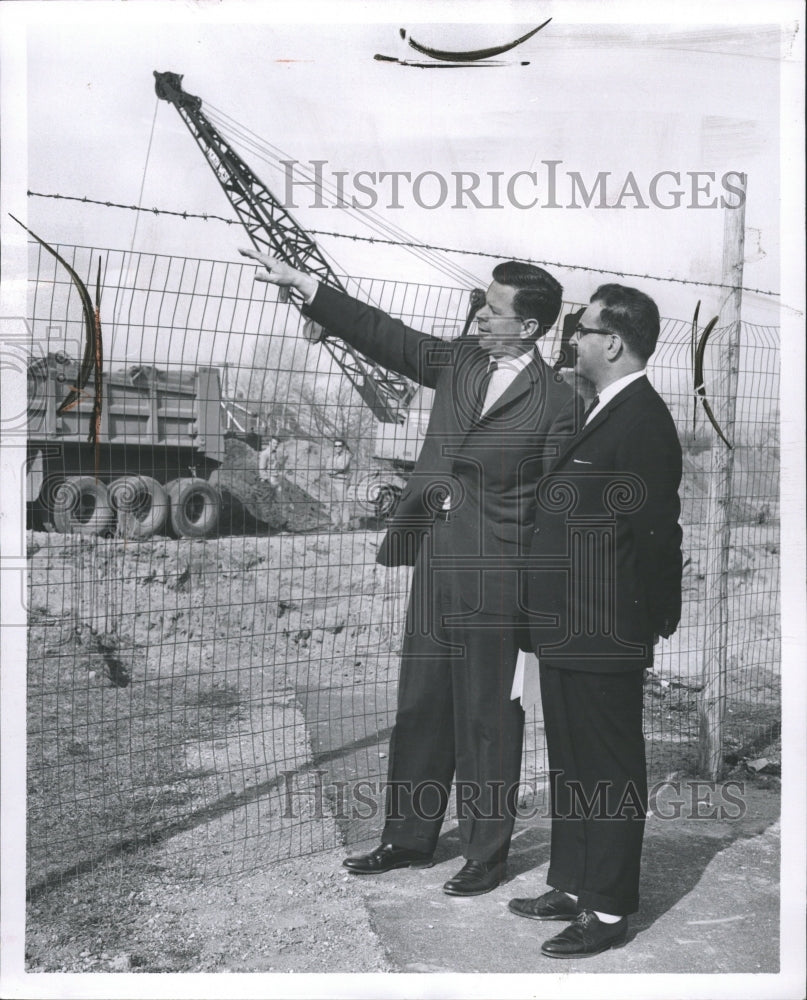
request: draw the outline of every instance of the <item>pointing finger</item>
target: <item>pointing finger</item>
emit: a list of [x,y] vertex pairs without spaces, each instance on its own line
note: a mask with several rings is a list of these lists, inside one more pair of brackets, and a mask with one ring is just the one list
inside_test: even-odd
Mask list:
[[269,269],[270,269],[272,264],[275,263],[275,259],[270,256],[252,248],[239,248],[239,253],[244,256],[254,260]]

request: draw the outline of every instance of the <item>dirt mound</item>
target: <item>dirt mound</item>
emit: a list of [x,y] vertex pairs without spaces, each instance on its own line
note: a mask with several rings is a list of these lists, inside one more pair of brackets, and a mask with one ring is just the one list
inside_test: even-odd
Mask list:
[[209,476],[210,482],[221,491],[224,502],[222,524],[226,530],[234,531],[245,530],[253,526],[252,522],[257,522],[273,531],[289,531],[300,532],[320,530],[328,527],[332,522],[327,506],[288,478],[282,477],[277,486],[261,480],[258,474],[258,452],[242,441],[232,438],[227,440],[225,448],[225,459],[221,467]]
[[334,468],[335,457],[332,446],[303,439],[287,439],[280,445],[274,458],[271,481],[264,481],[259,474],[259,453],[241,440],[230,438],[225,445],[226,455],[223,465],[208,478],[221,491],[224,502],[221,522],[223,533],[260,533],[267,528],[271,531],[305,532],[379,526],[374,499],[379,469],[350,470]]

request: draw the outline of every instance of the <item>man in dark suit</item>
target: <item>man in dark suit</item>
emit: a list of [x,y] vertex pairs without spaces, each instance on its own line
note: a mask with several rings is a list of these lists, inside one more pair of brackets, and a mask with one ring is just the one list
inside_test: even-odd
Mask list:
[[625,941],[628,915],[637,909],[640,859],[647,800],[647,786],[642,718],[644,670],[652,664],[654,643],[674,632],[680,619],[682,569],[679,488],[683,459],[676,429],[667,407],[646,378],[645,367],[659,336],[659,314],[653,299],[634,289],[611,284],[598,288],[581,318],[571,342],[576,354],[575,372],[593,382],[597,394],[579,433],[554,462],[539,487],[537,511],[526,576],[526,602],[532,646],[538,657],[551,782],[552,825],[549,891],[536,899],[512,899],[510,909],[522,916],[540,920],[571,920],[570,926],[541,946],[549,957],[575,957],[596,953]]
[[294,288],[305,297],[304,313],[383,367],[436,390],[424,444],[379,551],[378,561],[387,566],[414,565],[402,654],[396,720],[390,743],[386,820],[380,847],[368,854],[346,859],[344,865],[355,874],[375,874],[399,868],[430,866],[455,774],[461,844],[467,863],[443,888],[447,894],[467,896],[491,891],[503,878],[513,825],[522,746],[523,710],[510,696],[518,648],[519,574],[516,559],[531,533],[537,484],[548,458],[573,431],[580,416],[576,394],[540,359],[535,342],[553,326],[561,306],[562,286],[543,269],[515,262],[498,265],[477,318],[478,335],[447,341],[422,333],[281,263],[252,251],[243,251],[268,269],[257,278]]

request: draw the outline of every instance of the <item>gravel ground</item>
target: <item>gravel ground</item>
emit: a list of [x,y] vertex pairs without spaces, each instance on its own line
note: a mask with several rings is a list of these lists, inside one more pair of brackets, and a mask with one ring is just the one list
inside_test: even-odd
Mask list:
[[[401,927],[420,926],[440,968],[452,969],[452,946],[430,924],[418,892],[399,915],[382,888],[342,873],[343,840],[370,836],[372,823],[352,829],[330,817],[330,802],[317,802],[312,777],[321,766],[329,779],[383,772],[407,579],[405,572],[387,575],[373,563],[379,532],[217,538],[206,543],[158,538],[142,544],[113,539],[88,542],[46,533],[30,533],[28,885],[33,891],[26,922],[27,967],[33,972],[378,972],[404,968],[415,960],[398,953]],[[692,741],[693,683],[665,666],[648,685],[649,718],[659,737],[653,749],[667,772],[680,768]],[[733,775],[775,783],[782,747],[754,743],[752,758],[737,750]],[[284,822],[281,774],[295,770],[300,812],[295,822]],[[770,706],[757,721],[764,731],[779,699],[775,677],[747,695]],[[758,620],[745,673],[768,658],[766,620]],[[424,873],[436,886],[459,867],[457,851],[447,850],[441,868]],[[531,728],[531,765],[541,757],[540,730]],[[776,552],[767,552],[756,573],[773,573]],[[111,630],[117,638],[113,653],[97,639]],[[487,925],[471,921],[468,948]],[[524,861],[531,869],[542,863],[540,852]]]
[[158,850],[146,861],[125,860],[72,882],[33,902],[29,907],[26,940],[26,964],[29,972],[211,972],[344,973],[392,971],[362,902],[362,885],[340,870],[341,850],[283,862],[244,875],[201,880],[184,878],[179,858],[163,868]]
[[[340,847],[254,869],[246,874],[227,874],[233,862],[222,857],[219,872],[213,865],[205,878],[188,877],[184,859],[195,844],[184,834],[166,844],[119,859],[41,895],[29,905],[26,933],[26,968],[31,973],[273,972],[338,974],[384,972],[453,973],[553,973],[559,970],[537,952],[544,927],[513,918],[505,906],[511,895],[535,895],[543,890],[549,833],[547,820],[539,820],[518,825],[510,860],[508,882],[479,900],[457,900],[443,895],[441,886],[462,864],[455,825],[447,822],[432,870],[394,872],[374,878],[351,877],[340,866],[346,851]],[[641,911],[632,919],[629,948],[565,967],[565,972],[776,972],[778,968],[779,911],[778,778],[745,772],[747,812],[737,820],[649,822],[645,852]],[[238,819],[248,826],[250,814],[244,809]]]

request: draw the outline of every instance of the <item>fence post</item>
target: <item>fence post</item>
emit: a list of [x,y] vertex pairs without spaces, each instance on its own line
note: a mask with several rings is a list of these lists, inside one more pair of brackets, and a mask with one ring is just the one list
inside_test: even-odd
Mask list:
[[[728,577],[731,536],[731,515],[734,451],[713,435],[707,513],[705,621],[703,631],[702,689],[699,704],[699,772],[714,780],[720,779],[723,766],[723,725],[726,701],[728,626]],[[718,380],[708,393],[717,421],[732,445],[736,445],[735,422],[741,336],[741,313],[744,247],[745,183],[744,178],[742,202],[738,208],[725,208],[722,281],[731,287],[726,293],[720,312],[721,326],[727,335],[719,341]]]

